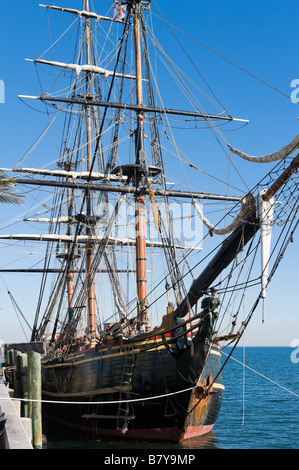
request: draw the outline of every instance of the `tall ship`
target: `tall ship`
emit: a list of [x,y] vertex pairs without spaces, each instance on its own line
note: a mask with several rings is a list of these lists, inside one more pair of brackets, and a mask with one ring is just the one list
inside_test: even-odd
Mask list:
[[[0,168],[2,174],[21,188],[25,186],[37,192],[36,201],[43,201],[27,210],[25,218],[33,233],[0,233],[0,240],[42,246],[42,261],[35,266],[15,269],[2,267],[0,272],[39,273],[41,281],[30,342],[44,342],[45,350],[42,360],[42,379],[43,413],[62,425],[99,437],[179,442],[211,432],[219,414],[224,390],[223,379],[227,358],[222,359],[222,350],[229,345],[232,350],[237,346],[256,309],[264,300],[268,286],[293,238],[298,222],[298,184],[296,178],[299,156],[293,156],[299,145],[299,136],[278,151],[261,157],[248,155],[225,142],[225,152],[254,165],[267,162],[265,175],[253,188],[240,191],[232,185],[224,186],[221,176],[214,177],[200,170],[200,159],[208,150],[200,150],[200,132],[210,131],[212,138],[221,139],[223,126],[230,128],[247,124],[246,118],[230,116],[209,88],[210,95],[202,91],[197,81],[174,63],[155,35],[151,0],[143,1],[95,2],[98,11],[92,11],[90,0],[84,0],[76,9],[56,5],[40,5],[50,14],[68,19],[68,27],[42,56],[32,60],[41,83],[43,73],[51,82],[40,94],[19,96],[31,106],[45,110],[50,121],[41,139],[59,122],[56,155],[48,165],[39,155],[39,167]],[[196,188],[188,182],[187,166],[198,173]],[[70,46],[70,32],[74,32],[73,50],[66,55],[62,42]],[[244,309],[245,294],[250,290],[250,308]],[[162,91],[167,92],[167,101],[163,99]],[[203,107],[199,95],[207,101]]]

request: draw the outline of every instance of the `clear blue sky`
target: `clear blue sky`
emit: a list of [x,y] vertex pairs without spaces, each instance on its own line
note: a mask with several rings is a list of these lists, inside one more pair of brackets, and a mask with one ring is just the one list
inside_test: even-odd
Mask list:
[[[292,140],[299,131],[299,107],[288,98],[292,94],[291,81],[299,79],[298,60],[298,1],[257,0],[229,1],[212,0],[208,2],[191,0],[187,2],[154,0],[153,11],[159,16],[155,2],[166,19],[176,27],[282,92],[278,92],[237,68],[178,31],[174,30],[199,70],[230,114],[249,120],[250,124],[237,132],[226,132],[225,136],[233,146],[255,155],[262,155],[279,149]],[[45,115],[33,111],[18,99],[17,94],[38,94],[40,90],[32,63],[26,62],[23,58],[36,58],[47,49],[50,44],[46,10],[38,6],[39,1],[33,0],[25,2],[17,0],[13,2],[0,2],[1,26],[0,31],[2,64],[0,78],[5,83],[5,103],[0,104],[1,167],[10,167],[17,163],[43,130],[47,122]],[[270,286],[265,307],[265,323],[261,324],[261,312],[257,312],[246,334],[247,345],[288,345],[299,336],[299,311],[296,298],[298,287],[298,243],[294,243],[285,257],[284,263]],[[0,340],[7,342],[25,340],[7,295],[4,285],[0,277]],[[24,313],[32,320],[35,309],[30,293],[30,278],[3,276],[8,287],[14,294]],[[241,161],[240,168],[250,188],[267,169],[253,167]],[[168,30],[157,17],[156,33],[170,55],[180,54],[178,44],[172,37],[172,42],[164,42],[159,33]],[[2,206],[1,210],[0,225],[20,213],[22,209]],[[81,9],[81,1],[57,0],[54,5]],[[94,6],[98,13],[105,13],[112,2],[94,0]],[[213,159],[220,150],[214,147],[212,156],[204,138],[202,152]],[[58,37],[52,17],[51,26],[52,39]],[[34,153],[41,166],[46,160],[42,154]],[[170,94],[168,103],[170,107],[176,107]],[[188,148],[191,161],[196,149]],[[198,180],[194,179],[191,186],[198,187]],[[7,259],[1,248],[2,259]],[[59,29],[63,26],[59,19]],[[2,234],[10,229],[3,229]]]

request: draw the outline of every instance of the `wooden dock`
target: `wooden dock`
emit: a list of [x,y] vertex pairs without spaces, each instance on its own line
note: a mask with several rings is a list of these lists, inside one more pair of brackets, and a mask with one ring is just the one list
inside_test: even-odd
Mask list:
[[0,448],[9,449],[39,449],[43,448],[41,401],[41,356],[44,351],[44,347],[43,343],[20,343],[16,344],[5,344],[0,357],[2,364],[0,364]]
[[11,399],[9,392],[1,377],[0,378],[0,449],[33,449],[30,438],[25,430],[31,429],[31,422],[29,427],[28,424],[28,418],[21,418],[19,413],[20,407],[20,401],[16,401]]

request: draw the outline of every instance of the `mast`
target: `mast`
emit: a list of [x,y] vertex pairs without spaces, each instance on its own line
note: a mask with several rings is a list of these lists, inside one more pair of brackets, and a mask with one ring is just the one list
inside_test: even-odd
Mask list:
[[[96,332],[95,298],[95,288],[93,268],[94,258],[94,245],[90,242],[87,246],[86,259],[87,280],[88,290],[87,300],[88,318],[88,332],[90,337],[94,337]],[[92,151],[91,142],[92,138],[91,133],[91,109],[88,105],[86,108],[86,133],[87,155],[87,169],[90,173],[92,169]],[[90,19],[87,15],[85,19],[86,43],[86,62],[89,67],[91,63],[91,26]],[[92,197],[91,192],[87,189],[87,216],[92,215]],[[86,71],[86,97],[88,100],[90,93],[90,72]],[[89,0],[86,0],[86,11],[90,13],[90,7]],[[92,230],[90,226],[87,230],[87,234],[91,235]]]
[[[146,170],[144,146],[144,137],[143,112],[138,109],[137,114],[137,126],[135,138],[136,163],[135,186],[140,190],[135,197],[135,215],[136,247],[137,294],[138,300],[137,328],[139,329],[148,322],[147,311],[147,284],[146,261],[146,222],[145,197],[142,190],[146,182],[145,174]],[[134,0],[130,3],[133,10],[134,38],[135,52],[136,97],[136,104],[141,107],[143,102],[142,89],[142,73],[141,50],[140,21],[141,10],[142,6],[138,0]]]
[[[69,268],[68,269],[67,282],[68,296],[68,300],[69,320],[71,320],[73,314],[74,302],[74,275],[72,271],[72,265],[73,261],[70,259],[70,255],[71,249],[70,243],[67,243],[67,253],[68,259],[71,264],[68,263]],[[67,187],[67,197],[68,217],[71,221],[72,209],[72,189]],[[71,163],[69,161],[69,156],[67,156],[67,161],[65,165],[65,170],[69,171],[71,167]],[[67,228],[67,235],[71,235],[71,225],[72,224],[68,223]],[[67,180],[69,181],[70,179],[68,176]]]

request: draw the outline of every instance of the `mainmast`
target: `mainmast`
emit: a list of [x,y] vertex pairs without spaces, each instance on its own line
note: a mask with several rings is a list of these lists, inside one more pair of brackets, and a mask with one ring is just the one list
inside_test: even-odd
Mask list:
[[[137,328],[139,329],[148,322],[147,311],[147,284],[146,261],[146,222],[145,199],[143,189],[146,183],[146,168],[144,146],[144,136],[143,111],[137,110],[137,126],[135,139],[136,161],[135,185],[139,190],[135,197],[135,208],[136,252],[137,288],[138,305]],[[131,5],[133,15],[134,31],[135,57],[136,93],[136,104],[141,107],[143,103],[142,88],[142,72],[141,49],[140,22],[140,17],[142,6],[140,0],[132,0]]]
[[[73,314],[74,302],[74,275],[72,272],[72,263],[71,266],[68,262],[69,269],[68,267],[67,283],[68,297],[68,302],[69,320],[71,320]],[[73,192],[71,188],[67,188],[67,199],[68,215],[69,221],[72,213],[72,198]],[[69,161],[69,157],[67,157],[67,161],[64,167],[69,171],[71,167],[71,163]],[[70,262],[70,255],[71,251],[70,242],[67,245],[67,253],[68,259]],[[71,235],[71,227],[68,221],[67,235]],[[70,180],[69,176],[67,180]],[[69,150],[67,148],[67,153]]]
[[[95,296],[95,288],[93,267],[94,259],[94,245],[91,243],[87,245],[86,260],[88,294],[87,298],[88,320],[88,333],[90,337],[94,337],[96,332]],[[92,172],[92,148],[91,143],[92,139],[91,130],[91,107],[86,105],[86,134],[87,156],[87,170]],[[85,21],[86,43],[86,62],[88,66],[91,64],[91,27],[90,18],[86,16]],[[91,192],[87,189],[87,217],[92,215],[92,197]],[[90,83],[91,79],[90,72],[86,71],[86,99],[90,99]],[[89,0],[86,0],[85,10],[89,13],[90,11],[90,5]],[[91,235],[92,229],[89,227],[86,232]]]

